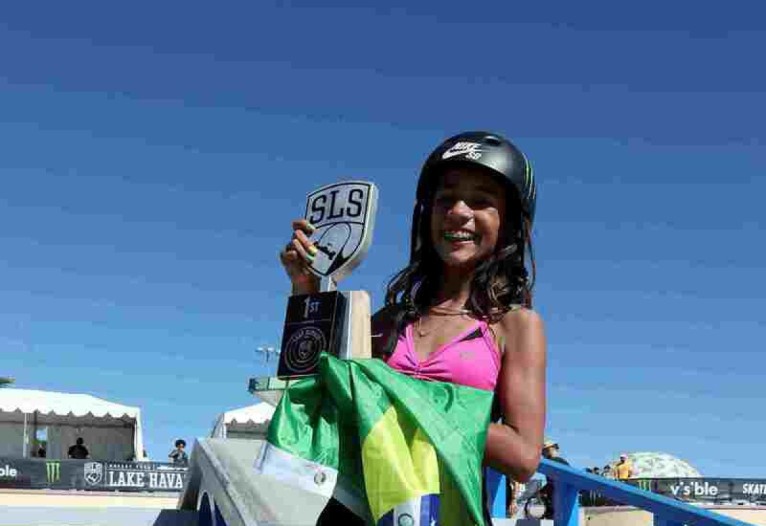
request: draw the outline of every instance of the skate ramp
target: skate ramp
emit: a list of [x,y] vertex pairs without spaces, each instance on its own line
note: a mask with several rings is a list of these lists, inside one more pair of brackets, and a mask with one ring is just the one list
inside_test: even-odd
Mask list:
[[177,495],[103,493],[76,491],[36,490],[1,490],[0,495],[0,526],[193,526],[197,526],[197,512],[174,509],[178,499]]
[[213,517],[219,515],[228,526],[314,525],[328,499],[281,483],[272,478],[259,475],[253,467],[264,441],[248,439],[210,439],[199,439],[193,451],[189,473],[184,490],[179,500],[179,510],[199,510],[199,525],[221,523]]

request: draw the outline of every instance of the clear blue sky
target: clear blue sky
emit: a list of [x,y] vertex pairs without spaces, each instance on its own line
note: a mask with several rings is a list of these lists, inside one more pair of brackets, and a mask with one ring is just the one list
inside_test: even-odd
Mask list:
[[447,135],[466,129],[493,129],[514,139],[532,158],[540,184],[536,241],[539,274],[536,301],[549,330],[549,433],[561,442],[565,456],[579,466],[601,465],[621,451],[661,450],[683,457],[709,476],[766,476],[761,449],[766,431],[763,388],[766,330],[766,210],[766,78],[762,57],[766,44],[766,10],[761,2],[668,2],[560,4],[404,2],[384,8],[360,1],[351,9],[309,1],[189,5],[189,3],[7,5],[0,29],[0,375],[16,376],[18,387],[88,393],[142,408],[149,456],[164,459],[174,438],[206,435],[219,412],[250,404],[246,378],[264,372],[254,347],[279,342],[288,284],[275,254],[289,236],[289,221],[302,213],[306,192],[342,178],[368,179],[380,186],[380,205],[374,242],[366,261],[342,287],[368,289],[379,306],[385,281],[405,262],[416,174],[428,151]]

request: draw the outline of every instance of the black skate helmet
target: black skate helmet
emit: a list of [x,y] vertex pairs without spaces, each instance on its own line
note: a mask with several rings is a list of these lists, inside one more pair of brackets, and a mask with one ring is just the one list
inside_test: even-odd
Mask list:
[[509,218],[515,225],[522,225],[525,220],[531,225],[534,218],[536,201],[536,187],[531,165],[524,154],[513,144],[498,134],[479,131],[458,134],[442,142],[428,157],[421,171],[417,188],[415,209],[413,215],[411,249],[411,259],[423,247],[420,237],[421,223],[426,206],[437,186],[438,179],[447,167],[459,164],[467,164],[483,167],[507,188],[509,197],[514,195],[520,205],[522,218]]

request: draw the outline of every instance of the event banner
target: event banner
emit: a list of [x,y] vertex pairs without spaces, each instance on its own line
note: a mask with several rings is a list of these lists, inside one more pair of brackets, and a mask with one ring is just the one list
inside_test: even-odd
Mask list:
[[0,488],[70,489],[106,491],[114,490],[123,491],[147,491],[180,492],[183,487],[186,474],[188,468],[168,464],[149,462],[117,462],[78,460],[24,459],[0,457]]
[[712,503],[735,502],[766,503],[766,479],[735,479],[713,478],[663,478],[661,479],[632,479],[625,482],[645,490],[679,500],[694,502],[705,502]]

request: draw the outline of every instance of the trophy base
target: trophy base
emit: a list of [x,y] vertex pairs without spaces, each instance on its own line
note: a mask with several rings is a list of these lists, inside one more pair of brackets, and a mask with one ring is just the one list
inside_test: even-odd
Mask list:
[[[339,293],[344,297],[345,308],[340,317],[338,344],[335,351],[336,356],[342,359],[371,358],[371,330],[370,323],[371,303],[368,292],[361,291],[343,291]],[[284,391],[291,383],[306,377],[308,375],[281,375],[277,376],[249,378],[248,390],[251,394],[256,395],[264,401],[274,406],[278,404]],[[305,297],[301,296],[301,301],[305,301]]]
[[344,332],[341,342],[339,355],[340,359],[370,358],[372,349],[371,340],[371,300],[369,294],[363,290],[341,291],[346,298],[348,307],[346,311],[343,328]]

